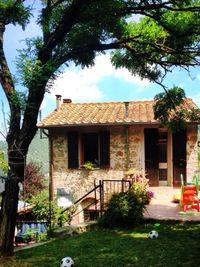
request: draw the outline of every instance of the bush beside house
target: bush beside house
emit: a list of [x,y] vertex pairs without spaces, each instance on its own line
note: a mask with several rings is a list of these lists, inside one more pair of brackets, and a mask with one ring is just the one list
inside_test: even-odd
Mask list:
[[130,189],[126,192],[121,192],[113,195],[108,203],[108,207],[103,216],[99,222],[101,226],[110,228],[114,227],[129,226],[136,226],[141,222],[143,218],[143,214],[148,203],[148,200],[154,196],[153,192],[148,191],[147,186],[146,179],[145,181],[141,181],[134,183]]

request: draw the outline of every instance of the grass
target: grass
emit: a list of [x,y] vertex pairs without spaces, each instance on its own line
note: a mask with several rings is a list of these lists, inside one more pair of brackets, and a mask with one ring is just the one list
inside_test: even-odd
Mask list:
[[200,266],[199,244],[200,240],[200,224],[196,223],[179,223],[161,222],[158,229],[159,235],[158,239],[148,239],[148,232],[154,228],[154,224],[146,224],[134,229],[99,230],[86,232],[76,236],[67,238],[58,238],[53,240],[49,243],[29,249],[18,251],[15,257],[10,261],[0,263],[0,266],[9,267],[9,266],[32,267],[43,267],[52,266],[59,267],[60,260],[65,256],[69,256],[73,258],[76,267],[133,267],[180,267],[193,267]]

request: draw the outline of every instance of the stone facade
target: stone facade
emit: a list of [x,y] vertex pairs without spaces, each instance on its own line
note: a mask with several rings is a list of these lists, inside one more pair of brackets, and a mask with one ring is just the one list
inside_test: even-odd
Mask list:
[[135,168],[141,170],[145,170],[144,158],[144,127],[139,127],[130,127],[129,132],[129,168]]
[[198,148],[197,144],[198,140],[198,136],[197,125],[192,125],[187,127],[187,147],[186,145],[187,156],[186,161],[187,159],[187,171],[186,169],[187,175],[187,179],[188,183],[190,181],[191,183],[194,174],[197,172],[198,160]]
[[[124,177],[124,173],[127,169],[127,167],[132,167],[139,169],[144,169],[144,154],[143,127],[138,127],[132,126],[127,130],[129,131],[128,138],[128,145],[126,139],[126,134],[125,127],[116,127],[110,130],[110,169],[96,169],[92,170],[80,169],[68,169],[68,164],[67,141],[66,133],[62,132],[58,134],[51,134],[51,139],[53,155],[52,160],[52,169],[53,193],[54,197],[57,196],[57,188],[66,188],[70,190],[75,199],[79,198],[89,191],[94,187],[94,182],[98,183],[99,180],[111,180],[113,179],[120,180]],[[127,166],[127,152],[130,159],[128,165],[130,166]]]
[[[125,177],[126,170],[130,168],[135,168],[142,171],[145,170],[144,126],[115,126],[109,128],[110,134],[110,169],[95,169],[91,170],[81,169],[68,169],[67,133],[63,130],[50,132],[50,139],[52,158],[51,156],[53,197],[57,197],[57,189],[61,188],[65,188],[70,192],[74,199],[78,199],[94,187],[94,183],[98,184],[99,180],[111,180],[113,179],[120,180]],[[198,163],[197,142],[197,126],[192,125],[187,128],[187,141],[186,145],[187,155],[187,163],[186,172],[187,180],[190,181],[197,168]],[[170,162],[173,162],[173,159],[169,159]],[[172,185],[171,181],[168,185]]]

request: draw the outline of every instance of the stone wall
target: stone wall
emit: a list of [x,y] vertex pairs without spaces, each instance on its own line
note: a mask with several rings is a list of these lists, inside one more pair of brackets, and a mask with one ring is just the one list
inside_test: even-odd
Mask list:
[[92,170],[78,169],[76,170],[68,169],[67,136],[65,132],[54,135],[51,135],[53,155],[53,193],[55,197],[57,194],[57,188],[65,188],[70,191],[74,198],[76,199],[80,197],[89,191],[94,187],[94,182],[98,183],[98,181],[103,179],[106,180],[116,179],[117,180],[124,178],[124,173],[129,167],[133,168],[144,169],[144,149],[143,132],[143,128],[138,126],[137,127],[131,126],[128,130],[129,133],[128,138],[129,143],[128,146],[128,154],[130,158],[129,162],[129,166],[127,166],[127,155],[126,132],[125,127],[116,127],[110,129],[110,169],[96,169]]
[[55,172],[61,172],[59,173],[66,172],[68,158],[67,149],[67,142],[66,135],[54,135],[52,138],[52,142],[53,160],[53,168]]
[[188,126],[187,133],[187,144],[186,148],[187,154],[186,158],[187,160],[187,168],[186,172],[187,176],[187,180],[188,182],[192,181],[193,176],[197,170],[198,168],[198,148],[197,144],[198,138],[197,125],[190,125],[192,126]]
[[118,171],[123,170],[125,169],[126,161],[126,156],[125,137],[125,132],[123,127],[119,127],[115,129],[115,131],[110,130],[110,169]]
[[129,168],[135,168],[140,170],[144,170],[145,169],[144,152],[144,128],[142,127],[130,127],[129,132]]

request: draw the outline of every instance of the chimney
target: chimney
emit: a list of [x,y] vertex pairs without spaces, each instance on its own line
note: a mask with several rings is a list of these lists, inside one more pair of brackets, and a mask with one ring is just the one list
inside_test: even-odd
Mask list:
[[60,108],[61,102],[61,95],[55,95],[56,97],[56,109],[58,110]]
[[129,114],[129,103],[127,100],[125,103],[124,101],[125,107],[125,118],[128,118]]
[[65,99],[63,99],[63,103],[71,103],[73,101],[71,99],[67,98]]

